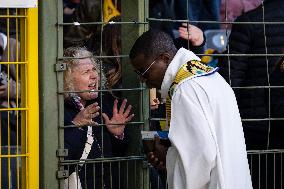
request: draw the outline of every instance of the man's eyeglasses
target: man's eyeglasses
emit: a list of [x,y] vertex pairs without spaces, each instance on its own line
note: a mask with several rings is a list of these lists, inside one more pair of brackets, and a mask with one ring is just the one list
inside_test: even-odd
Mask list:
[[135,70],[136,74],[140,76],[140,77],[144,77],[144,76],[147,72],[152,66],[155,62],[156,61],[155,59],[143,73],[142,73],[138,70],[135,69],[134,72]]

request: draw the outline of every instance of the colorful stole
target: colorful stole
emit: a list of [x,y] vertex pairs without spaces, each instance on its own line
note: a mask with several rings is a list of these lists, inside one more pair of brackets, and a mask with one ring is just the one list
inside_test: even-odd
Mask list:
[[210,74],[211,71],[215,69],[214,68],[206,65],[197,60],[190,60],[181,67],[177,73],[174,80],[171,85],[168,91],[168,95],[166,98],[166,123],[164,127],[165,128],[160,128],[163,130],[168,130],[170,125],[171,113],[171,103],[172,97],[174,93],[177,86],[184,80],[188,78],[191,78],[198,77],[198,76]]

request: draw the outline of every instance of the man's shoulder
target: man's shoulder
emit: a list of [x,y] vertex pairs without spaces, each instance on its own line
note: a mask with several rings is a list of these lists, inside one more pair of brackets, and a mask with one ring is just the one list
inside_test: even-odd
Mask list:
[[206,84],[208,81],[208,76],[206,75],[202,76],[200,76],[192,78],[187,78],[180,82],[175,88],[175,92],[178,91],[183,94],[185,94],[189,91],[197,91],[195,90],[200,89],[205,90],[206,88]]
[[205,92],[206,93],[208,93],[208,91],[216,90],[220,88],[225,89],[230,87],[229,85],[221,75],[216,71],[217,72],[210,73],[212,74],[203,75],[189,79],[186,79],[182,82],[176,87],[176,92],[177,90],[184,91],[182,90],[186,91],[190,89],[197,90],[201,90]]

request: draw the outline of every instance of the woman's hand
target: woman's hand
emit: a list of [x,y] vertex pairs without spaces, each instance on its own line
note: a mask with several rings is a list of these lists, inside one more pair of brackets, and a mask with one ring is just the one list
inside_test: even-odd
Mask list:
[[181,38],[188,40],[192,43],[193,46],[200,46],[203,42],[204,40],[203,31],[197,27],[196,26],[185,23],[184,24],[183,22],[181,27],[179,27],[179,33]]
[[118,110],[117,103],[118,105],[118,100],[116,100],[114,101],[113,112],[113,116],[110,120],[107,114],[103,113],[102,115],[105,121],[106,125],[107,129],[108,127],[109,132],[116,136],[120,136],[123,134],[125,126],[126,123],[130,121],[134,116],[134,114],[129,115],[130,112],[132,107],[131,105],[128,106],[126,110],[125,109],[127,101],[128,100],[124,99],[120,108],[118,112]]
[[93,121],[93,118],[97,117],[99,114],[99,112],[98,112],[100,108],[98,105],[98,103],[93,103],[85,108],[79,112],[73,120],[72,122],[76,125],[80,126],[87,125],[92,125],[97,123]]

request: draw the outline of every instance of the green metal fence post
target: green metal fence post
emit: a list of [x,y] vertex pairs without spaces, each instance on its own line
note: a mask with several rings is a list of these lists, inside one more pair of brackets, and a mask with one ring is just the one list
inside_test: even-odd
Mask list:
[[[122,54],[129,54],[129,52],[136,39],[147,29],[147,24],[141,24],[141,22],[145,22],[148,11],[148,0],[139,0],[135,1],[131,0],[124,0],[121,6],[122,10],[122,21],[136,21],[138,24],[132,24],[122,25]],[[144,127],[148,128],[149,118],[149,91],[146,89],[142,91],[136,91],[125,93],[123,94],[128,98],[128,102],[134,106],[135,114],[135,121],[145,121]],[[133,72],[133,68],[129,63],[129,59],[125,58],[122,62],[123,63],[122,70],[122,76],[123,88],[133,88],[146,87],[143,85],[141,85],[136,74]],[[141,129],[139,125],[130,125],[128,128],[130,132],[131,137],[131,141],[130,146],[128,151],[128,155],[142,155]],[[148,177],[148,172],[143,165],[143,162],[141,162],[136,172],[129,175],[130,179],[128,180],[133,180],[132,177],[139,178],[134,183],[130,183],[129,188],[139,188],[144,189],[148,187],[149,179],[144,179]]]
[[57,10],[58,0],[49,0],[47,1],[39,1],[39,72],[40,94],[40,189],[54,189],[59,188],[58,181],[56,177],[56,173],[58,169],[58,159],[56,155],[56,151],[58,148],[58,109],[56,79],[56,74],[54,70],[54,64],[56,63],[57,53],[57,35],[56,37],[57,30],[56,26],[58,13]]

